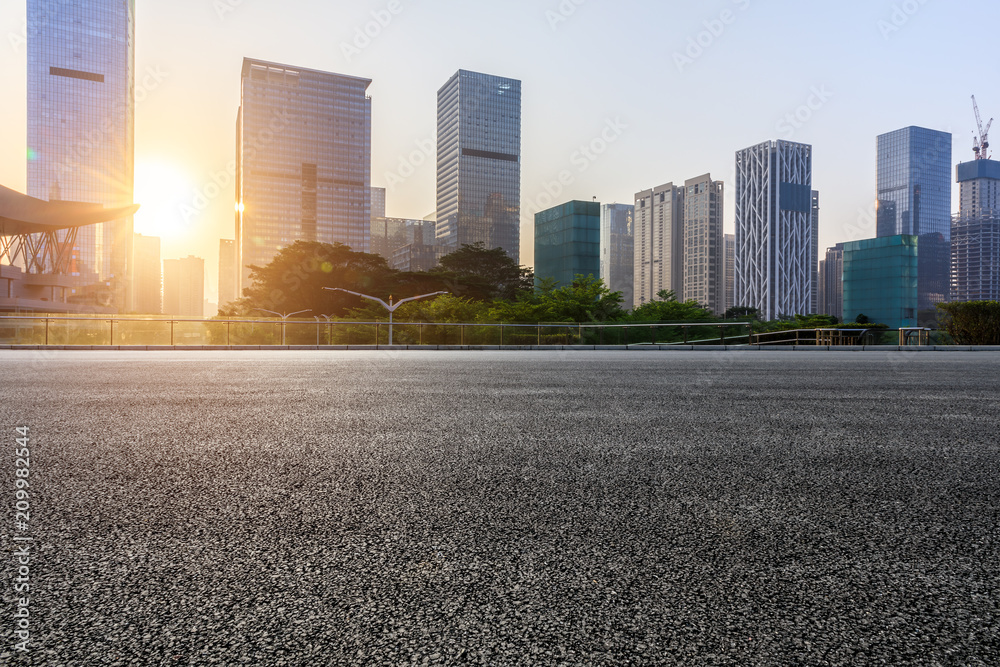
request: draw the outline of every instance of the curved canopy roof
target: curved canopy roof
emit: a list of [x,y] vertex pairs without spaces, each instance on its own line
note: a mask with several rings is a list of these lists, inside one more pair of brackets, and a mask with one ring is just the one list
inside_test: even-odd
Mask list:
[[115,208],[106,208],[99,204],[39,200],[0,185],[0,234],[6,235],[29,234],[54,231],[112,221],[131,216],[139,209],[138,205]]

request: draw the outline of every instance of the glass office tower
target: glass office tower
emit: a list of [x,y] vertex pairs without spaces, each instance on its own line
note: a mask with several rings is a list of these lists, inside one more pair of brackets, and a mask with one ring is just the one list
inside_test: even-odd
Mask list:
[[813,238],[814,205],[812,185],[812,146],[783,140],[762,143],[736,153],[736,237],[735,306],[756,308],[760,317],[767,320],[815,312],[812,283],[816,269],[816,246]]
[[573,201],[535,214],[535,265],[534,269],[536,285],[543,279],[552,278],[556,280],[558,288],[571,285],[577,275],[598,277],[600,272],[600,239],[601,205],[596,202]]
[[601,206],[600,265],[600,277],[611,292],[621,292],[623,296],[622,302],[625,308],[631,308],[634,300],[633,288],[634,246],[634,206],[627,204],[605,204]]
[[487,249],[502,248],[515,262],[519,262],[520,232],[521,82],[513,79],[460,70],[438,91],[437,186],[437,243],[444,246],[483,243]]
[[250,59],[243,59],[241,101],[237,124],[237,252],[239,260],[239,294],[249,283],[249,265],[267,265],[279,250],[299,240],[344,244],[359,252],[369,252],[372,202],[371,175],[371,99],[365,94],[372,80]]
[[948,299],[950,288],[951,196],[952,137],[950,133],[912,126],[881,135],[877,138],[877,195],[878,199],[877,236],[914,235],[919,237],[919,310],[933,309],[934,304]]
[[843,244],[843,317],[846,322],[855,322],[860,315],[866,316],[870,322],[884,324],[893,329],[917,326],[918,286],[918,237],[913,235],[896,235],[847,243]]
[[[27,0],[28,57],[27,86],[28,107],[28,194],[41,199],[95,203],[113,207],[133,204],[134,146],[134,58],[135,0],[92,0],[87,2],[59,0]],[[133,310],[132,284],[133,222],[131,218],[81,228],[73,252],[72,271],[76,285],[73,299],[78,305],[102,306],[122,312]]]

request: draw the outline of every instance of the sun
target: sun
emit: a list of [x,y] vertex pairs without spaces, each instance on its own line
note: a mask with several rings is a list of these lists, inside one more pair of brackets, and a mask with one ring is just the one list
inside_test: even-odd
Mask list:
[[137,233],[168,239],[186,236],[193,231],[190,216],[185,217],[183,205],[190,204],[193,188],[184,170],[176,165],[165,161],[144,161],[136,163],[135,172],[134,201],[141,206],[134,219],[134,226]]

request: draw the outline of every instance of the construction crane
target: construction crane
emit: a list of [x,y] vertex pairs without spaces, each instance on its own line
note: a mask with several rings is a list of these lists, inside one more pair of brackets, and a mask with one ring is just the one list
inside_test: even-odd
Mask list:
[[974,138],[974,150],[977,160],[990,158],[988,151],[989,146],[988,137],[988,133],[992,125],[994,119],[992,117],[984,128],[977,102],[974,95],[972,97],[979,134],[978,138]]

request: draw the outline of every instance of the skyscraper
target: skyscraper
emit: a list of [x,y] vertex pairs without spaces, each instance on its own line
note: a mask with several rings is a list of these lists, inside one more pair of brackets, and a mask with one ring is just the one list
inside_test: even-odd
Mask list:
[[205,282],[204,259],[192,256],[182,259],[169,259],[163,261],[163,314],[185,317],[203,317],[205,305]]
[[[133,198],[134,160],[134,80],[135,0],[92,0],[86,3],[61,0],[27,0],[28,59],[27,86],[28,98],[28,194],[40,199],[96,203],[111,207],[131,205]],[[133,309],[132,268],[133,221],[131,217],[81,228],[75,245],[73,274],[81,291],[94,292],[95,285],[110,286],[114,308],[123,313]]]
[[659,291],[673,291],[679,300],[683,294],[683,250],[684,189],[669,183],[653,189],[640,192],[635,195],[634,226],[634,307],[657,300]]
[[911,126],[877,136],[877,195],[878,199],[877,236],[882,237],[900,234],[920,236],[938,232],[950,239],[951,199],[951,171],[952,137],[949,133]]
[[611,292],[621,292],[623,297],[622,302],[626,309],[632,308],[634,301],[633,281],[634,275],[634,206],[625,204],[605,204],[601,207],[600,230],[600,277]]
[[827,249],[824,260],[820,261],[819,278],[819,294],[818,313],[832,316],[840,319],[844,317],[843,300],[844,243],[840,243],[835,246]]
[[236,268],[237,264],[236,249],[236,242],[232,240],[220,239],[219,266],[218,295],[218,305],[221,309],[241,297],[236,290]]
[[735,296],[736,306],[757,308],[760,318],[770,319],[814,312],[812,296],[815,256],[813,237],[812,182],[812,149],[809,145],[780,140],[767,142],[736,152],[736,269]]
[[725,267],[724,272],[725,294],[725,307],[727,311],[735,306],[734,299],[735,259],[735,234],[724,234],[725,250]]
[[371,80],[244,58],[241,83],[241,104],[238,115],[237,220],[236,240],[239,265],[240,294],[249,281],[249,265],[266,265],[280,249],[299,240],[342,243],[361,253],[369,250],[372,196],[370,180],[371,162],[371,99],[365,95]]
[[161,242],[159,238],[135,234],[134,245],[135,272],[134,279],[134,311],[141,314],[160,314],[162,310]]
[[534,271],[537,285],[544,279],[555,279],[558,288],[572,285],[577,275],[598,277],[600,270],[600,225],[601,205],[596,202],[572,201],[535,214],[535,264]]
[[957,165],[957,175],[961,196],[960,210],[952,223],[951,250],[951,296],[956,301],[1000,300],[1000,162],[987,159],[981,159]]
[[918,236],[919,277],[918,286],[919,310],[932,309],[935,303],[947,300],[949,295],[951,219],[951,171],[952,137],[950,133],[912,126],[881,135],[877,138],[877,195],[878,199],[877,232],[878,238],[902,234]]
[[725,311],[723,223],[723,204],[724,184],[720,181],[713,181],[709,173],[685,182],[683,236],[683,293],[676,296],[684,301],[693,300],[721,316]]
[[811,210],[812,234],[812,252],[811,265],[813,269],[812,290],[812,309],[809,314],[811,314],[819,312],[819,293],[820,287],[819,264],[819,221],[820,215],[819,192],[814,190],[811,194],[812,203]]
[[845,243],[843,247],[843,317],[850,322],[856,322],[863,315],[872,322],[886,325],[890,328],[911,327],[917,326],[918,282],[918,237],[911,235],[896,235]]
[[437,243],[446,246],[483,243],[487,249],[502,248],[515,262],[519,262],[520,228],[521,81],[460,69],[438,92],[437,183]]

